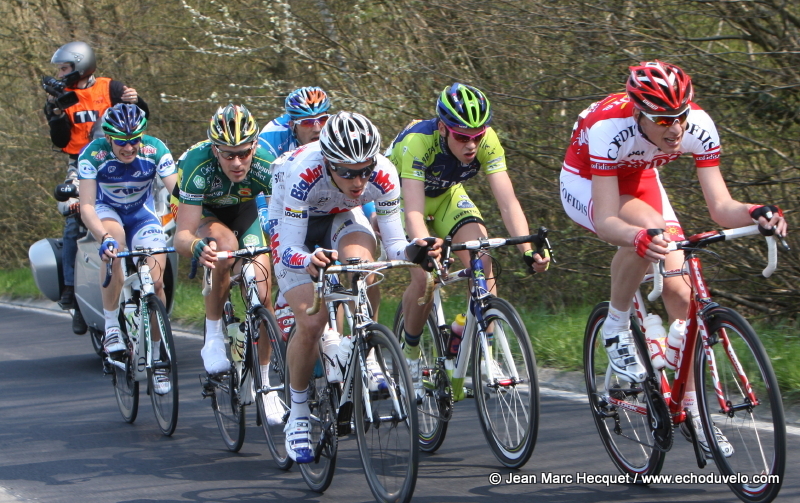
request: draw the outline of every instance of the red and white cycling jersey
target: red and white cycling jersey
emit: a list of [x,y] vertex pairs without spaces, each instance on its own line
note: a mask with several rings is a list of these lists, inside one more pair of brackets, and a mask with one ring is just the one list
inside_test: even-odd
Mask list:
[[581,113],[574,127],[570,145],[562,169],[590,180],[592,175],[624,177],[662,166],[678,158],[682,153],[692,153],[698,168],[715,166],[719,165],[720,149],[719,136],[713,121],[708,114],[693,102],[679,152],[667,155],[642,136],[633,117],[634,107],[625,93],[618,93],[594,103]]
[[401,218],[400,185],[396,168],[385,156],[377,154],[377,166],[370,176],[365,188],[357,199],[349,199],[334,183],[325,166],[319,142],[312,142],[282,156],[273,163],[273,190],[269,207],[269,225],[275,261],[290,270],[306,274],[304,269],[310,262],[310,252],[304,244],[307,235],[310,218],[346,212],[354,210],[361,211],[360,206],[374,200],[381,238],[389,259],[405,259],[405,248],[407,244]]

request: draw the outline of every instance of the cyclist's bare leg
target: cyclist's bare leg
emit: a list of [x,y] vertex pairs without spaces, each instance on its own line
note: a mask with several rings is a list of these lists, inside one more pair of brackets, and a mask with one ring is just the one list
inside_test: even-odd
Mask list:
[[[151,276],[153,280],[155,292],[166,308],[166,294],[164,288],[163,274],[166,269],[167,261],[167,254],[159,254],[151,257],[146,257],[147,263],[151,270]],[[151,327],[153,327],[151,334],[152,341],[156,342],[161,340],[161,336],[160,329],[153,313],[151,320]]]
[[[340,261],[344,262],[346,259],[358,257],[365,261],[373,261],[375,256],[376,246],[374,237],[369,234],[362,232],[353,232],[342,237],[338,245],[338,254]],[[380,291],[378,286],[368,289],[367,294],[373,310],[373,319],[377,320],[380,303]],[[374,275],[369,278],[370,285],[374,280]]]
[[[411,279],[409,285],[404,292],[402,300],[405,331],[411,334],[421,334],[425,323],[433,307],[433,300],[422,306],[418,306],[418,300],[424,296],[426,285],[426,274],[422,269],[416,268],[409,269]],[[404,334],[396,334],[401,337]]]
[[[204,299],[206,318],[211,321],[216,321],[222,318],[223,309],[229,290],[230,270],[233,260],[219,260],[212,271],[212,285],[211,292]],[[207,237],[213,237],[216,241],[216,251],[238,249],[238,242],[235,235],[228,227],[215,218],[205,217],[201,222],[197,232],[197,237],[203,239]]]
[[[109,285],[105,288],[101,288],[101,292],[103,303],[103,308],[108,311],[116,311],[119,307],[119,300],[124,280],[122,273],[122,260],[114,260],[112,266],[112,275]],[[113,219],[102,219],[101,221],[105,231],[115,239],[120,247],[119,251],[124,250],[126,241],[124,229],[120,223]],[[100,267],[100,280],[101,284],[104,282],[106,274],[106,266]]]
[[[274,315],[274,308],[271,299],[271,283],[272,279],[271,258],[269,254],[263,254],[255,258],[257,265],[255,269],[260,301],[262,305]],[[266,326],[261,324],[260,342],[258,346],[259,360],[262,366],[267,365],[271,356],[272,347],[269,341],[269,336],[266,330]]]
[[313,296],[313,284],[306,283],[294,287],[284,294],[295,316],[296,330],[287,348],[287,362],[289,366],[290,384],[293,389],[300,391],[307,388],[310,379],[312,375],[318,353],[318,342],[322,335],[327,319],[327,312],[324,308],[312,316],[306,315],[306,309],[310,307]]
[[[453,243],[459,243],[488,237],[485,225],[475,222],[463,225],[453,236]],[[487,280],[487,286],[492,294],[497,295],[496,283],[493,277],[491,259],[487,254],[482,257],[483,266]],[[464,267],[469,267],[469,251],[463,251],[455,252]]]

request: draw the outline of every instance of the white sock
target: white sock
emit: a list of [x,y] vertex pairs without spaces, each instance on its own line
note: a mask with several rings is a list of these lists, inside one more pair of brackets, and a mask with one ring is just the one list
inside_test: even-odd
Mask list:
[[109,311],[103,308],[106,329],[113,327],[119,327],[119,308]]
[[622,311],[609,304],[608,314],[603,326],[603,333],[604,337],[610,337],[622,331],[630,329],[630,321],[629,310]]
[[682,409],[689,409],[692,413],[693,418],[696,418],[698,414],[698,409],[696,401],[696,391],[688,391],[684,393],[684,397],[682,401]]
[[290,422],[299,417],[310,417],[310,412],[307,401],[308,399],[308,386],[303,390],[298,391],[290,386],[291,406],[289,421]]
[[159,341],[152,341],[152,357],[153,361],[160,361],[160,350],[161,342]]
[[223,323],[222,319],[216,320],[209,320],[207,317],[205,321],[206,331],[206,342],[207,342],[213,339],[223,339]]

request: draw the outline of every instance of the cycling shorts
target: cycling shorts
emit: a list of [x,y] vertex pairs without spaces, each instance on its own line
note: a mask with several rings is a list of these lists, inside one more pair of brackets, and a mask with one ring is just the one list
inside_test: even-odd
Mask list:
[[[643,201],[662,214],[667,227],[666,231],[673,240],[684,239],[684,234],[679,222],[660,180],[658,170],[654,169],[648,169],[620,179],[619,187],[620,195],[629,195]],[[593,216],[592,181],[572,172],[562,169],[560,177],[560,192],[562,204],[568,216],[578,224],[596,233]]]
[[438,237],[452,236],[464,225],[470,223],[484,223],[481,213],[468,196],[462,184],[458,184],[450,187],[447,191],[440,195],[432,198],[426,197],[424,211],[428,225],[433,227],[434,232]]
[[228,227],[234,234],[237,238],[240,249],[249,246],[265,246],[267,242],[264,237],[260,223],[256,202],[254,199],[236,205],[214,208],[203,206],[203,217],[210,218],[215,218]]
[[111,219],[116,221],[122,226],[125,233],[126,245],[128,250],[134,250],[137,246],[149,248],[166,246],[166,237],[161,222],[154,209],[152,197],[145,204],[133,212],[126,214],[119,214],[116,209],[104,203],[96,203],[95,208],[97,216],[101,219]]
[[[343,237],[355,232],[361,232],[371,235],[377,246],[376,237],[368,218],[364,214],[361,207],[357,207],[349,211],[309,218],[308,229],[304,243],[305,247],[310,251],[318,247],[328,249],[337,249]],[[298,286],[312,282],[311,277],[304,269],[302,272],[292,271],[279,260],[273,260],[274,274],[277,280],[280,291],[285,293]],[[277,234],[273,236],[273,240],[280,240],[280,236]],[[339,256],[340,259],[348,258]]]

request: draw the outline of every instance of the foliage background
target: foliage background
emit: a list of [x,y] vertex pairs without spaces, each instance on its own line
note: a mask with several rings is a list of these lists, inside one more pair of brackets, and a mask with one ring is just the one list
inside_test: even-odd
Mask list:
[[[614,250],[571,222],[563,213],[558,195],[558,173],[572,126],[580,110],[611,92],[622,90],[628,65],[657,58],[680,65],[694,77],[696,101],[714,117],[723,141],[723,170],[735,199],[780,204],[795,227],[800,177],[797,161],[800,114],[800,5],[789,1],[670,0],[656,3],[643,0],[531,0],[486,2],[478,0],[292,0],[121,0],[6,0],[0,4],[0,171],[6,187],[0,194],[0,235],[4,269],[26,264],[28,245],[44,236],[60,235],[61,218],[56,212],[51,189],[63,179],[66,157],[52,148],[42,110],[45,95],[39,84],[40,76],[53,73],[48,61],[57,47],[74,39],[88,41],[98,54],[98,75],[112,77],[134,87],[151,104],[151,133],[165,140],[176,156],[205,135],[206,120],[220,103],[245,103],[263,123],[280,114],[285,93],[301,85],[321,85],[331,94],[335,108],[365,112],[382,130],[384,148],[410,119],[433,117],[436,92],[455,80],[477,86],[488,94],[495,110],[495,126],[503,140],[517,193],[532,225],[549,227],[559,263],[550,273],[533,278],[521,276],[517,256],[498,256],[505,271],[503,284],[517,302],[558,312],[567,306],[599,300],[607,296],[607,265]],[[714,293],[766,315],[797,314],[800,264],[795,253],[783,253],[778,273],[768,281],[758,277],[766,247],[754,238],[716,247],[719,257]],[[663,169],[662,178],[687,233],[715,228],[708,215],[690,160],[680,160]],[[506,234],[487,186],[477,179],[466,187],[485,215],[492,235]]]

